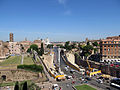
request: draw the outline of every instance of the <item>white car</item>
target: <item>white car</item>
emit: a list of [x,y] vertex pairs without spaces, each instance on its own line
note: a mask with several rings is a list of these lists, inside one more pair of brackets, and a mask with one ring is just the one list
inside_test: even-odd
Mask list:
[[68,71],[68,69],[69,68],[65,67],[65,71]]
[[102,84],[103,82],[103,80],[99,79],[98,78],[97,82]]
[[52,89],[53,90],[59,90],[59,88],[58,84],[53,84]]

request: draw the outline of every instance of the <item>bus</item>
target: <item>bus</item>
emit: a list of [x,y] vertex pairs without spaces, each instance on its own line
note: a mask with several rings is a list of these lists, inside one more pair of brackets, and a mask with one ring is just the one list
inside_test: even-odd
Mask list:
[[120,78],[114,78],[116,79],[112,79],[110,82],[110,86],[112,86],[116,87],[120,89]]

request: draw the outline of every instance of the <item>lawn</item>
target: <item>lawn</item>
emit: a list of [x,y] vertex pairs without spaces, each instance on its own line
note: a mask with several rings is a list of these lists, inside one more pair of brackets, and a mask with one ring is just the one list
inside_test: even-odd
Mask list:
[[23,64],[28,64],[26,65],[34,64],[34,63],[31,57],[24,56],[24,59]]
[[[0,63],[0,69],[17,69],[17,65],[20,65],[21,63],[21,56],[12,56],[10,57],[4,61]],[[23,64],[28,64],[26,65],[34,64],[34,63],[31,57],[24,56],[24,59]]]
[[76,86],[74,87],[78,90],[97,90],[97,89],[90,87],[92,86],[86,85],[79,85],[81,86]]
[[4,61],[0,63],[0,66],[8,66],[19,65],[21,62],[21,56],[12,56],[10,57]]

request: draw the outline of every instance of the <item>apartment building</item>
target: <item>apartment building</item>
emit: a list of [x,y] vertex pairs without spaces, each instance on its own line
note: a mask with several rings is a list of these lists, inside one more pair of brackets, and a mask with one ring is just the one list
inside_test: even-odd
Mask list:
[[101,62],[108,62],[112,63],[113,62],[120,62],[120,35],[118,36],[108,37],[105,39],[101,40],[100,46],[101,58]]
[[17,42],[9,42],[9,46],[8,46],[10,54],[12,55],[13,54],[19,54],[17,55],[21,54],[21,47],[19,43]]

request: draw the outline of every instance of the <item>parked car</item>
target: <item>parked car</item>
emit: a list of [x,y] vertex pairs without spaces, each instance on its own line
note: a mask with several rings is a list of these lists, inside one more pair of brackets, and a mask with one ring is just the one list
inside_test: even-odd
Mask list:
[[91,78],[87,77],[85,79],[89,81],[91,81]]

